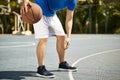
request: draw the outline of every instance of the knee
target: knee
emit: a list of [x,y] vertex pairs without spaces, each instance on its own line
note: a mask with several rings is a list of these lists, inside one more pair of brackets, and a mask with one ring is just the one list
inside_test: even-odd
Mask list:
[[46,45],[48,40],[47,38],[43,38],[39,40],[39,44],[42,45]]
[[64,39],[65,41],[65,36],[57,36],[57,40],[63,41]]

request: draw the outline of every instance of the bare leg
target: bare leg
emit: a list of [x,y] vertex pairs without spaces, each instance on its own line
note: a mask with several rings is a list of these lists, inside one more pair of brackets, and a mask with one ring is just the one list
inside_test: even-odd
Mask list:
[[40,40],[37,47],[37,54],[38,62],[38,66],[40,66],[44,65],[44,60],[46,52],[46,46],[48,39],[47,38],[44,38],[40,39]]
[[65,51],[64,46],[65,36],[55,36],[57,37],[57,41],[56,46],[59,58],[60,63],[64,61],[65,61]]

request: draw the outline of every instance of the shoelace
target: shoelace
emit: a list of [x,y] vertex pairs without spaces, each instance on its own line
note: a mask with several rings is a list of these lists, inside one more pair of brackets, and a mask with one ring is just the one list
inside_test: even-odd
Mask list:
[[65,61],[65,65],[69,67],[70,67],[68,63],[66,62]]
[[42,69],[42,70],[46,72],[47,70],[44,65]]

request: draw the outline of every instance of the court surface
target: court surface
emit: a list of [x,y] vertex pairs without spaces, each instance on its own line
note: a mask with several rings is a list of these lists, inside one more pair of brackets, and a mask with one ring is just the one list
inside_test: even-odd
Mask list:
[[59,71],[58,70],[58,62],[59,64],[58,56],[56,50],[56,38],[54,37],[49,38],[49,40],[47,46],[47,51],[45,59],[45,64],[48,70],[55,74],[57,76],[54,78],[50,79],[46,79],[38,77],[35,76],[37,66],[36,49],[36,48],[38,41],[37,39],[34,39],[34,35],[30,36],[14,35],[0,35],[0,80],[120,80],[120,35],[112,34],[114,35],[108,34],[110,35],[95,35],[91,34],[87,35],[88,34],[81,34],[79,35],[75,34],[77,35],[72,35],[71,40],[71,44],[69,48],[66,52],[66,60],[73,66],[79,67],[77,72]]

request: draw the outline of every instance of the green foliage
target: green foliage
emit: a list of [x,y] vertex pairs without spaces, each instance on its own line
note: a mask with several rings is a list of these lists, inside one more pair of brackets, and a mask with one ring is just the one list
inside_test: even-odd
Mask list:
[[[76,7],[75,14],[75,18],[74,22],[75,20],[74,24],[75,23],[74,27],[76,27],[76,30],[73,28],[76,32],[74,33],[105,33],[105,30],[106,28],[107,30],[107,33],[118,33],[120,28],[120,4],[119,0],[117,0],[113,2],[110,1],[110,0],[105,3],[103,0],[88,0],[84,2],[78,2],[77,6]],[[89,11],[89,7],[91,7],[92,12],[91,10],[92,25],[91,32],[89,32],[90,26],[89,28],[90,22]],[[107,11],[108,15],[108,23],[107,29],[106,27],[105,25],[106,23],[106,3],[108,5],[108,11],[107,9],[108,13]],[[96,26],[97,25],[99,26]]]
[[[4,33],[12,33],[12,29],[14,26],[14,14],[13,16],[10,12],[9,16],[7,13],[7,15],[5,14],[1,14],[0,17],[0,24],[3,24],[4,28]],[[19,13],[19,8],[20,10],[19,6],[20,8],[19,4],[18,4],[13,0],[11,0],[10,4],[11,10],[11,11],[15,11]],[[5,4],[2,5],[8,6],[6,5],[8,5],[7,1],[3,3],[5,3]],[[0,3],[1,5],[2,3]]]
[[7,3],[8,5],[7,0],[1,0],[0,3],[0,4],[5,5],[7,5]]
[[109,17],[110,15],[110,21],[109,19],[110,24],[109,28],[110,26],[109,32],[118,33],[120,33],[120,2],[116,2],[112,4],[111,3],[110,13]]
[[[104,0],[87,0],[83,2],[79,1],[78,1],[74,14],[75,12],[74,17],[73,28],[72,32],[75,33],[98,33],[102,34],[100,33],[105,33],[105,29],[107,28],[105,28],[106,18],[106,3],[108,6],[108,22],[107,33],[118,33],[116,34],[120,33],[120,1],[118,0],[106,0],[108,1]],[[5,33],[12,33],[12,30],[14,26],[14,16],[13,14],[7,15],[2,14],[1,16],[0,14],[0,24],[3,24],[4,26]],[[20,13],[20,7],[22,3],[18,4],[15,0],[11,0],[10,5],[11,7],[11,11],[16,11],[14,12]],[[64,27],[63,28],[65,29],[66,10],[65,8],[64,10],[58,11],[57,14],[60,19],[60,20]],[[92,22],[91,32],[89,31],[90,29],[90,16],[89,9],[91,6],[91,17],[92,21],[91,24]],[[2,0],[1,2],[0,0],[0,4],[3,5],[7,6],[7,0]],[[33,28],[30,29],[33,31]],[[32,2],[35,0],[31,0]],[[1,8],[0,10],[1,12]]]

